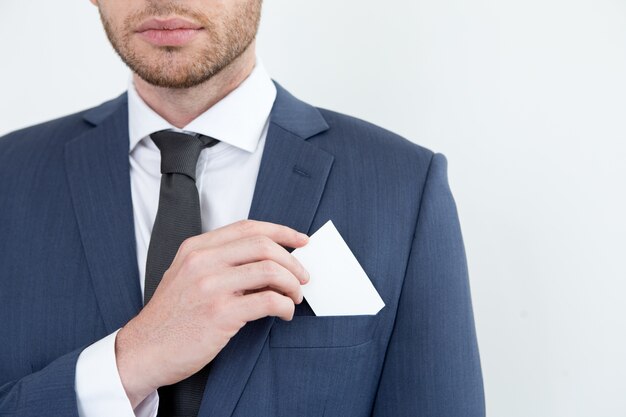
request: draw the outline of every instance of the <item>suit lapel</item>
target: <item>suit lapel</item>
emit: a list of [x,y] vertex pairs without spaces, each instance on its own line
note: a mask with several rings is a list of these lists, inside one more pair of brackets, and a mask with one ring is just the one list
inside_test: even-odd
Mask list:
[[[277,95],[270,118],[270,124],[249,215],[249,219],[262,220],[286,225],[304,233],[308,233],[325,186],[333,161],[333,156],[305,139],[326,130],[328,126],[317,109],[297,100],[277,84]],[[212,362],[211,368],[199,414],[201,416],[231,416],[260,354],[274,319],[268,317],[249,323],[243,327]]]
[[125,95],[85,114],[86,119],[97,126],[66,144],[65,153],[66,170],[78,225],[99,308],[108,332],[112,332],[122,326],[141,309],[142,304],[137,264],[129,171],[128,142],[128,120],[126,99]]

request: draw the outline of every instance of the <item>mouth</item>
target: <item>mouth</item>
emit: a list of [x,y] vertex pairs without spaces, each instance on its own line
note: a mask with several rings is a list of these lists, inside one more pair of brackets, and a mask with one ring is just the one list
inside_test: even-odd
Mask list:
[[156,46],[182,46],[190,42],[203,30],[202,26],[191,21],[180,18],[160,19],[153,18],[143,22],[136,30],[135,33],[147,42]]

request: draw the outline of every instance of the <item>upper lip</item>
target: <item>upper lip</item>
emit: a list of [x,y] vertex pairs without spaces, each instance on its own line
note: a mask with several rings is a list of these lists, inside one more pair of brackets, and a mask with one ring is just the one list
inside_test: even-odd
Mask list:
[[150,30],[165,30],[188,29],[201,29],[202,26],[193,22],[180,18],[161,19],[153,18],[144,22],[137,28],[137,32],[142,32]]

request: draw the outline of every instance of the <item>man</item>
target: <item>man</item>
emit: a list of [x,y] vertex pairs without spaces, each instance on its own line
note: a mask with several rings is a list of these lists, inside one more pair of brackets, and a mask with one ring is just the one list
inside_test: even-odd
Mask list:
[[[134,73],[128,93],[92,109],[10,134],[0,140],[0,416],[133,416],[257,416],[484,416],[483,391],[463,246],[454,203],[447,184],[445,158],[371,124],[300,102],[268,77],[255,55],[255,39],[261,11],[261,0],[195,1],[91,0],[98,7],[107,34],[116,51]],[[301,288],[311,277],[288,249],[306,246],[310,234],[332,219],[387,306],[376,315],[318,317],[303,298]]]

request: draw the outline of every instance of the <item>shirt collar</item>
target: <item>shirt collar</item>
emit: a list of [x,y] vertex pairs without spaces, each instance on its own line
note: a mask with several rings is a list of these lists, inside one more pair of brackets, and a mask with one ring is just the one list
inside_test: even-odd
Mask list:
[[239,86],[218,102],[195,119],[182,129],[177,129],[164,119],[145,103],[136,90],[131,76],[128,91],[129,132],[129,154],[140,141],[156,131],[168,129],[188,131],[209,136],[249,152],[253,152],[257,146],[273,105],[276,95],[276,88],[258,57],[255,66],[250,74]]

